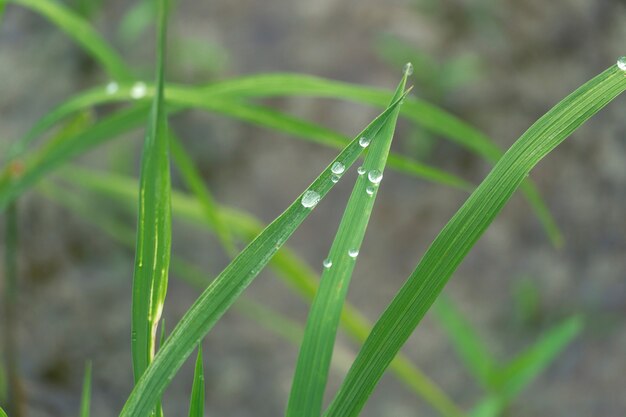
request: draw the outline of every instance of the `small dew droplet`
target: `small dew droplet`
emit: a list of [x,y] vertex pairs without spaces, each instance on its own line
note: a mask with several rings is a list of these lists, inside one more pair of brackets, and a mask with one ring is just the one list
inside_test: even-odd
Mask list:
[[626,72],[626,56],[621,56],[617,61],[617,65],[619,69]]
[[375,188],[372,186],[368,186],[366,189],[366,193],[371,196],[374,194]]
[[337,183],[339,181],[340,177],[337,175],[332,175],[331,180],[333,183]]
[[360,166],[357,170],[357,172],[360,176],[361,175],[365,174],[366,170],[363,166]]
[[413,73],[414,69],[412,63],[409,62],[405,64],[403,68],[403,73],[407,76],[411,76]]
[[364,136],[359,139],[359,145],[364,148],[365,148],[370,144],[371,140],[371,139]]
[[342,174],[345,170],[345,166],[343,163],[339,162],[335,162],[332,166],[331,168],[331,172],[334,174],[338,175]]
[[110,81],[106,86],[106,93],[109,95],[115,94],[119,89],[119,86],[117,82],[113,81]]
[[371,170],[368,174],[368,178],[371,183],[374,184],[378,184],[381,182],[383,175],[381,171],[377,170]]
[[316,192],[311,190],[307,190],[303,195],[301,201],[302,206],[306,208],[313,208],[318,204],[320,200],[320,195]]
[[332,266],[332,261],[328,258],[324,260],[323,263],[324,268],[328,269],[329,268]]
[[143,82],[136,82],[132,87],[130,93],[131,97],[134,99],[140,99],[144,97],[146,95],[147,91],[147,87],[145,83]]
[[352,258],[356,258],[358,256],[359,252],[359,250],[357,249],[351,249],[348,251],[348,255]]

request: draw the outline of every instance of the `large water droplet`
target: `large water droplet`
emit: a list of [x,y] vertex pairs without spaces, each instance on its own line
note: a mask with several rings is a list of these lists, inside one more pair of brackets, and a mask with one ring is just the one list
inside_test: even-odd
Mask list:
[[311,190],[307,190],[303,195],[301,201],[302,206],[306,208],[313,208],[319,203],[320,199],[320,195],[316,192]]
[[617,65],[619,69],[626,72],[626,56],[621,56],[617,61]]
[[331,260],[328,258],[324,260],[323,263],[324,268],[328,269],[329,268],[332,266],[332,260]]
[[411,62],[409,62],[405,64],[403,68],[403,72],[406,76],[410,76],[412,75],[414,70],[413,66]]
[[136,82],[132,87],[130,93],[131,97],[134,99],[140,99],[144,97],[146,95],[147,91],[147,87],[145,83],[143,82]]
[[365,148],[370,144],[371,140],[371,138],[368,138],[364,136],[359,139],[359,145],[364,148]]
[[119,86],[117,82],[113,81],[110,81],[106,86],[106,93],[109,95],[115,94],[119,89]]
[[345,166],[343,163],[339,162],[335,162],[332,166],[331,168],[331,172],[334,174],[338,175],[342,174],[345,170]]
[[359,252],[359,250],[357,249],[351,249],[348,251],[348,255],[352,258],[356,258],[358,256]]
[[374,184],[378,184],[381,182],[383,175],[381,171],[377,170],[371,170],[368,174],[368,178],[370,182]]
[[360,176],[361,175],[365,174],[366,170],[363,166],[359,166],[361,167],[358,167],[357,172]]
[[374,186],[368,186],[366,189],[366,193],[371,196],[373,195],[375,190]]

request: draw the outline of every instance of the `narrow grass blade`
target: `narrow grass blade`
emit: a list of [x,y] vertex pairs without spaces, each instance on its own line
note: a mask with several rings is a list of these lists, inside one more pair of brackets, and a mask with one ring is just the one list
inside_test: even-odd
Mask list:
[[442,326],[451,341],[453,346],[467,368],[482,386],[489,389],[494,372],[496,368],[496,364],[486,347],[480,338],[475,332],[471,325],[455,307],[451,301],[442,294],[437,300],[434,306],[436,317]]
[[185,150],[180,141],[171,131],[170,134],[170,150],[175,164],[180,173],[185,184],[196,197],[198,201],[202,206],[206,218],[210,223],[224,249],[231,257],[235,256],[237,251],[232,234],[227,225],[222,218],[215,200],[203,181],[191,158]]
[[361,136],[374,137],[400,103],[401,99],[388,108],[356,137],[302,194],[228,265],[225,269],[200,296],[179,322],[166,342],[129,397],[120,415],[122,417],[138,417],[147,416],[160,395],[197,344],[258,274],[287,239],[305,219],[314,207],[328,192],[333,186],[331,165],[339,161],[348,169],[356,160],[364,149],[358,144]]
[[[119,175],[98,173],[73,167],[61,171],[62,178],[69,182],[106,196],[122,203],[130,210],[135,210],[136,196],[136,181]],[[404,355],[400,352],[391,364],[391,370],[407,387],[423,398],[435,409],[446,415],[453,416],[462,414],[445,393]],[[280,278],[291,288],[298,293],[306,300],[312,300],[318,288],[318,278],[312,268],[284,245],[270,261],[270,265]],[[220,207],[222,217],[229,227],[240,239],[250,241],[260,234],[264,228],[261,222],[248,214],[230,208]],[[89,210],[84,209],[84,201],[66,192],[59,197],[52,196],[57,202],[76,211],[83,217],[105,228],[105,231],[114,233],[114,238],[128,241],[128,233],[123,233],[119,225],[102,218],[95,212],[92,216]],[[172,209],[175,216],[200,227],[212,227],[203,214],[202,206],[196,200],[174,191],[172,197]],[[370,333],[372,326],[353,306],[346,302],[341,318],[342,325],[350,336],[358,342],[363,342]],[[177,273],[200,288],[206,288],[207,282],[204,274],[184,263],[179,262],[173,257],[172,266]]]
[[200,343],[198,346],[198,352],[195,366],[191,397],[190,400],[189,417],[204,417],[205,393],[204,374],[202,354],[202,347]]
[[2,408],[1,406],[0,409],[0,417],[7,417],[7,415],[3,409]]
[[[360,246],[364,237],[392,141],[399,110],[398,107],[374,139],[362,167],[365,171],[361,172],[354,187],[324,266],[319,288],[311,306],[297,363],[286,413],[286,417],[315,417],[321,414],[323,399],[340,317]],[[393,98],[392,102],[400,97],[405,88],[407,76],[405,72]],[[345,168],[341,163],[335,171],[336,175],[342,175]],[[362,137],[368,144],[372,138]]]
[[626,78],[623,72],[615,65],[582,86],[558,104],[529,128],[498,162],[490,173],[443,229],[427,251],[417,267],[378,321],[362,348],[339,391],[325,414],[326,417],[350,417],[358,415],[391,361],[408,338],[437,297],[453,273],[475,243],[536,164],[582,124],[626,89]]
[[573,340],[582,331],[583,323],[580,317],[576,316],[567,320],[544,334],[540,340],[534,344],[527,350],[519,355],[499,372],[498,376],[495,381],[498,391],[505,402],[509,401],[519,394],[522,390],[546,368],[551,364],[554,360]]
[[165,0],[160,0],[159,5],[159,21],[156,82],[157,87],[148,121],[142,155],[138,211],[138,223],[132,296],[132,336],[131,343],[134,378],[136,383],[143,374],[155,355],[157,330],[166,295],[171,245],[171,210],[169,162],[169,149],[167,120],[163,102],[166,28],[167,13],[165,9]]
[[111,77],[121,81],[126,81],[132,79],[132,76],[121,58],[100,36],[92,27],[92,26],[79,15],[61,4],[51,0],[7,0],[10,2],[32,10],[49,20],[72,38],[87,52],[97,61],[102,64]]
[[97,123],[90,128],[61,142],[53,148],[46,149],[45,152],[35,154],[23,160],[17,160],[7,166],[0,174],[0,210],[4,209],[8,203],[27,190],[46,174],[62,165],[73,158],[117,135],[140,126],[148,111],[148,105],[140,105],[129,109],[120,111],[108,117]]
[[[166,91],[166,101],[172,106],[171,111],[179,111],[186,108],[198,108],[238,119],[256,125],[284,132],[305,140],[340,149],[351,140],[346,136],[326,128],[262,106],[253,105],[222,97],[208,97],[195,89],[185,87],[167,86]],[[83,110],[97,105],[115,101],[129,101],[132,84],[123,84],[114,95],[107,93],[103,87],[79,94],[65,102],[38,121],[28,133],[14,144],[10,151],[9,160],[23,154],[31,142],[52,126],[77,111]],[[457,176],[397,154],[390,154],[388,166],[400,172],[437,183],[463,189],[467,191],[474,189],[472,185]],[[154,88],[148,87],[146,99],[154,94]]]
[[80,417],[89,417],[90,415],[91,394],[92,376],[92,365],[90,361],[86,363],[83,384],[80,412]]

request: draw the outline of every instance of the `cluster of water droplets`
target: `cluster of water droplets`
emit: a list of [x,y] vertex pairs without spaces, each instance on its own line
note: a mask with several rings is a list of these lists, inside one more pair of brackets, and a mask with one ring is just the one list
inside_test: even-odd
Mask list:
[[307,190],[302,196],[301,201],[302,206],[306,208],[314,208],[319,202],[321,198],[319,193],[315,191],[311,190]]
[[376,188],[380,183],[382,180],[383,175],[381,171],[374,169],[375,170],[370,170],[367,175],[368,180],[370,184],[366,187],[366,193],[371,197],[374,193]]
[[341,176],[345,171],[345,165],[342,163],[337,161],[331,166],[331,170],[332,174],[331,179],[333,183],[337,183],[341,177]]
[[616,63],[618,68],[623,71],[626,72],[626,56],[622,56],[618,58],[617,63]]

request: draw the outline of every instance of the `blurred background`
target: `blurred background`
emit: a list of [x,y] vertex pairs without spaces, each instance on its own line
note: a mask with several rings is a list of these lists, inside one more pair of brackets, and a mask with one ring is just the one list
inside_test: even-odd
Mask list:
[[[386,0],[254,0],[202,1],[177,0],[169,29],[168,82],[197,84],[249,74],[272,72],[304,73],[393,90],[406,60],[415,65],[413,94],[443,108],[486,133],[502,150],[509,147],[532,123],[566,95],[626,54],[626,2],[619,0]],[[545,331],[578,313],[584,320],[584,329],[509,405],[503,415],[519,417],[543,415],[556,416],[623,415],[626,411],[626,214],[626,98],[619,97],[538,166],[531,175],[564,235],[564,247],[554,248],[523,196],[516,195],[473,249],[444,291],[496,360],[505,363],[538,340]],[[89,222],[33,191],[20,200],[19,287],[17,326],[20,380],[25,398],[25,417],[78,415],[84,361],[93,360],[93,417],[117,414],[132,387],[130,352],[130,299],[133,253]],[[328,163],[337,152],[262,128],[198,111],[188,111],[171,118],[171,124],[189,150],[218,201],[252,213],[266,223],[277,217]],[[103,72],[62,32],[33,12],[9,3],[0,26],[0,148],[2,152],[54,106],[83,89],[109,82]],[[387,170],[347,297],[374,322],[421,258],[432,239],[466,199],[466,193]],[[228,313],[204,341],[208,416],[279,416],[285,408],[298,347],[235,310]],[[152,1],[74,0],[65,3],[90,21],[145,80],[153,79],[154,35]],[[464,410],[470,411],[486,393],[461,360],[441,322],[430,312],[402,350]],[[479,183],[491,167],[483,159],[411,123],[400,121],[392,149]],[[353,168],[287,243],[320,273],[356,175]],[[374,117],[378,110],[348,102],[322,99],[282,98],[262,102],[352,136]],[[441,415],[390,375],[386,375],[361,415],[366,416],[435,416]],[[184,223],[175,222],[173,251],[196,263],[211,278],[229,262],[215,238]],[[308,305],[269,272],[263,272],[246,293],[249,298],[304,324]],[[137,175],[142,129],[80,158],[81,165]],[[200,292],[172,276],[164,316],[170,330]],[[164,397],[166,416],[186,413],[193,367],[189,360]],[[340,334],[338,359],[332,372],[329,393],[337,389],[358,345]]]

